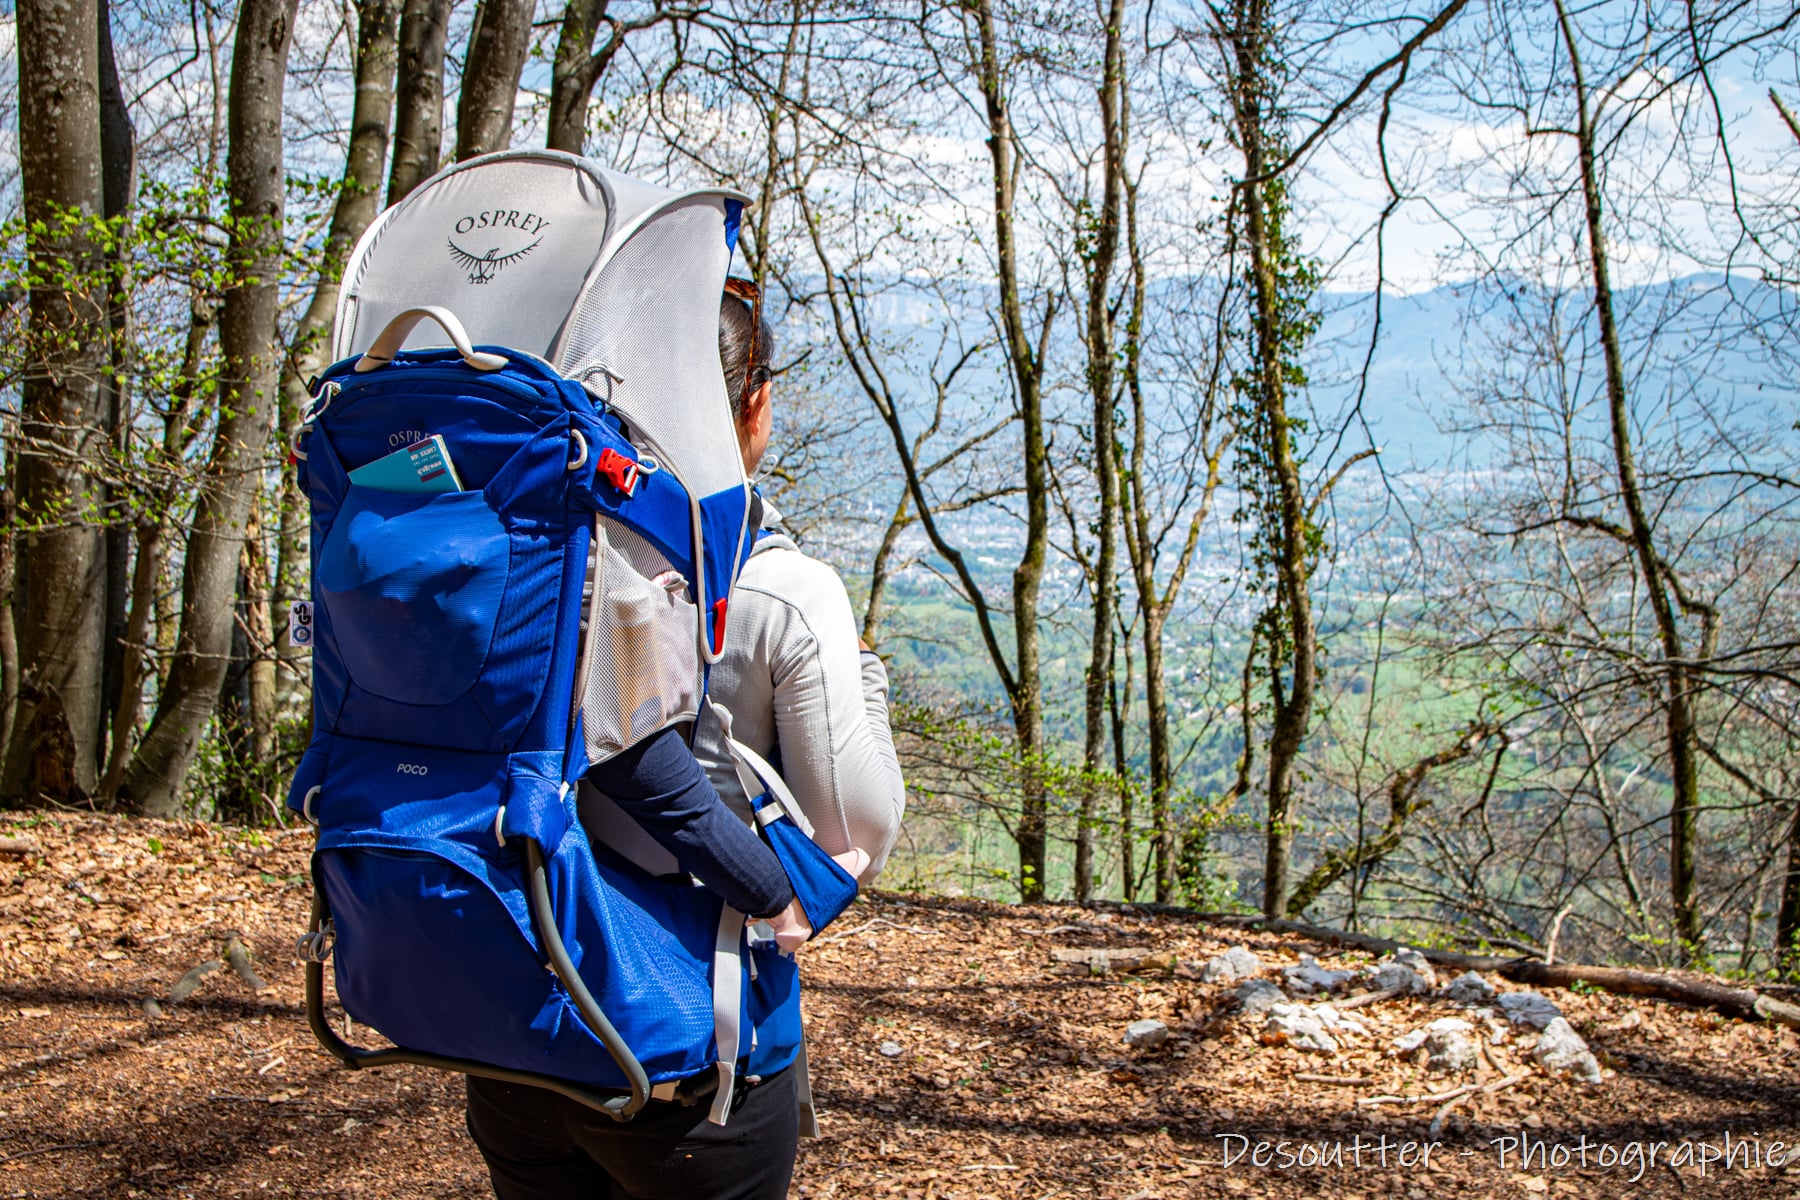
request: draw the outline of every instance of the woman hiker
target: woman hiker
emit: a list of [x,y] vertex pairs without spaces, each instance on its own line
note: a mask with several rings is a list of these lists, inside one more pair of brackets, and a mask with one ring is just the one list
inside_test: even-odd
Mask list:
[[[844,584],[830,567],[806,555],[777,529],[778,515],[757,495],[750,516],[757,543],[733,590],[723,659],[711,670],[711,700],[729,714],[730,736],[779,769],[823,848],[866,886],[880,871],[899,833],[905,794],[888,722],[886,671],[880,659],[860,640]],[[548,1090],[470,1076],[466,1120],[500,1200],[776,1200],[787,1195],[804,1114],[810,1120],[810,1093],[791,1038],[744,1038],[754,1048],[740,1063],[730,1118],[724,1127],[711,1123],[705,1103],[652,1102],[625,1124]],[[810,924],[778,861],[751,829],[749,804],[718,721],[708,719],[695,730],[691,755],[677,730],[667,730],[602,765],[582,793],[583,824],[630,836],[613,818],[622,811],[685,871],[706,882],[736,909],[767,921],[780,948],[790,953],[812,935]],[[755,477],[772,431],[774,334],[753,283],[731,278],[721,302],[719,348],[746,474]],[[794,987],[769,1011],[748,1013],[754,1028],[798,1028],[799,991]]]

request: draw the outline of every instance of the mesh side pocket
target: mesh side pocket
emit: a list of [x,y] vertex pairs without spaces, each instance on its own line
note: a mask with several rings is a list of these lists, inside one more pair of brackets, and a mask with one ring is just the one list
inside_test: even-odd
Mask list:
[[606,517],[597,517],[591,589],[586,627],[581,710],[589,760],[600,763],[659,729],[697,714],[701,687],[698,647],[698,608],[686,598],[687,584],[647,542]]

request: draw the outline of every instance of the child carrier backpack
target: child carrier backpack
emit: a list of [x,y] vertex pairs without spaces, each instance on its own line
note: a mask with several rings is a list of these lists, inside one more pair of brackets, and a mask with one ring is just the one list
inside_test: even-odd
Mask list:
[[[311,926],[301,941],[309,1022],[318,1039],[349,1068],[415,1063],[552,1088],[623,1121],[652,1098],[689,1100],[713,1086],[712,1119],[724,1123],[746,1037],[742,1013],[775,1010],[797,985],[793,962],[746,946],[745,919],[705,888],[657,877],[626,856],[591,846],[573,795],[587,769],[672,724],[709,717],[705,673],[722,651],[731,587],[752,546],[751,505],[717,351],[718,309],[744,199],[731,191],[670,192],[554,151],[519,151],[481,157],[443,171],[380,216],[347,265],[333,354],[291,447],[311,513],[313,733],[290,790],[289,805],[317,827]],[[746,751],[738,770],[816,928],[849,903],[855,884],[805,836],[804,819],[773,772]],[[325,1019],[324,965],[329,959],[344,1012],[395,1043],[376,1050],[351,1045]]]

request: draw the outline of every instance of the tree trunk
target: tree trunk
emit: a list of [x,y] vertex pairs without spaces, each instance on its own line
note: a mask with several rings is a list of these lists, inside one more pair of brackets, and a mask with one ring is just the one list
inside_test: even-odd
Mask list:
[[1608,409],[1621,497],[1628,514],[1629,529],[1665,659],[1664,712],[1672,791],[1668,853],[1671,899],[1679,963],[1689,964],[1702,954],[1702,932],[1696,898],[1696,847],[1699,806],[1698,755],[1694,709],[1696,685],[1689,669],[1679,664],[1687,657],[1665,568],[1655,545],[1653,529],[1642,494],[1631,440],[1625,374],[1610,282],[1608,245],[1595,157],[1595,142],[1578,42],[1562,0],[1557,0],[1556,9],[1565,47],[1570,56],[1578,123],[1576,132],[1583,191],[1594,301],[1602,344]]
[[871,565],[869,592],[862,625],[861,638],[869,647],[877,644],[881,615],[881,605],[892,568],[892,559],[900,534],[911,522],[909,514],[911,493],[903,489],[893,514],[888,522]]
[[[98,4],[100,102],[103,209],[108,221],[122,221],[133,204],[135,188],[135,137],[119,79],[111,31],[110,4]],[[109,721],[113,723],[112,737],[130,740],[132,730],[116,728],[121,641],[126,623],[126,605],[131,569],[131,527],[118,510],[110,484],[102,507],[107,514],[105,624],[101,698],[92,746],[96,764],[105,761]],[[107,306],[109,369],[103,377],[100,407],[106,422],[107,439],[117,462],[124,463],[130,422],[129,299],[126,293],[126,266],[122,249],[108,255]]]
[[[117,800],[119,786],[136,750],[132,739],[141,716],[153,640],[159,648],[165,643],[153,623],[170,544],[170,512],[177,508],[178,474],[144,502],[136,531],[137,556],[134,563],[126,626],[118,646],[118,695],[114,703],[113,736],[98,794],[109,803]],[[190,416],[200,385],[207,341],[216,315],[211,305],[196,297],[192,303],[181,368],[164,421],[162,453],[165,464],[181,462],[191,441]]]
[[283,89],[297,0],[245,0],[239,10],[230,81],[228,184],[231,209],[230,279],[221,312],[220,339],[223,360],[219,388],[220,415],[210,458],[202,476],[184,563],[181,620],[175,651],[154,718],[123,781],[121,797],[148,815],[170,815],[179,808],[185,779],[201,737],[213,713],[230,648],[233,597],[243,539],[264,467],[264,450],[278,401],[280,350],[275,342],[284,202],[282,123]]
[[[387,156],[389,120],[393,110],[399,0],[360,0],[355,98],[344,177],[337,196],[313,294],[290,342],[288,371],[284,374],[278,428],[285,431],[297,426],[310,400],[307,383],[329,365],[331,336],[345,263],[355,245],[379,211],[381,174]],[[292,471],[282,471],[276,557],[277,568],[273,604],[264,595],[264,623],[272,626],[283,618],[290,602],[300,598],[306,585],[308,509]],[[273,693],[253,692],[253,703],[265,697],[272,705],[294,701],[305,688],[304,653],[281,640],[277,646],[279,667]],[[253,723],[259,728],[272,728],[274,713],[255,713]]]
[[1026,495],[1026,536],[1021,558],[1012,576],[1015,674],[1009,697],[1021,764],[1021,809],[1016,833],[1022,898],[1029,901],[1043,898],[1047,855],[1047,798],[1043,773],[1044,747],[1038,612],[1048,541],[1048,461],[1042,399],[1042,367],[1026,326],[1018,272],[1014,219],[1016,155],[1005,87],[1007,73],[999,57],[992,0],[971,0],[979,36],[978,81],[984,97],[989,136],[986,142],[992,164],[997,280],[1007,360],[1013,372],[1022,425],[1023,479]]
[[12,486],[8,483],[0,487],[0,749],[11,744],[13,725],[19,694],[19,676],[18,647],[13,607],[14,564],[16,545]]
[[1275,258],[1284,253],[1283,236],[1269,202],[1279,185],[1268,177],[1270,124],[1275,118],[1267,61],[1274,25],[1263,0],[1237,0],[1228,41],[1232,57],[1232,104],[1245,172],[1240,191],[1253,307],[1255,452],[1273,490],[1273,505],[1264,507],[1261,519],[1273,518],[1274,530],[1265,529],[1275,586],[1275,603],[1265,618],[1278,626],[1269,631],[1269,682],[1273,700],[1273,719],[1268,748],[1267,808],[1264,875],[1264,915],[1272,920],[1286,916],[1292,835],[1293,769],[1310,720],[1316,682],[1316,641],[1310,602],[1311,549],[1307,511],[1286,404],[1291,329]]
[[529,50],[535,0],[480,0],[473,24],[457,110],[456,162],[509,146],[513,116],[522,69]]
[[1097,90],[1104,140],[1102,196],[1086,264],[1087,323],[1085,332],[1088,386],[1092,408],[1096,484],[1099,492],[1098,541],[1093,588],[1092,640],[1085,682],[1084,774],[1077,817],[1074,875],[1075,899],[1085,902],[1092,897],[1097,792],[1106,746],[1106,718],[1113,659],[1119,487],[1114,391],[1114,315],[1112,276],[1119,249],[1126,147],[1120,96],[1123,85],[1123,38],[1124,0],[1111,0],[1104,36],[1102,80]]
[[[107,461],[106,418],[99,389],[107,350],[101,257],[92,228],[104,210],[97,6],[60,0],[22,0],[15,6],[19,61],[19,160],[25,220],[33,227],[25,246],[33,277],[44,282],[29,291],[29,331],[34,367],[22,384],[18,437],[13,447],[16,514],[23,528],[16,542],[15,602],[21,690],[0,788],[7,796],[81,798],[95,785],[95,732],[101,725],[107,579],[105,533],[94,521],[106,491],[92,465]],[[78,735],[38,743],[40,704],[56,709],[43,715]],[[71,276],[83,282],[65,289],[53,281]]]
[[393,158],[386,199],[388,206],[400,202],[414,187],[437,171],[442,153],[442,118],[447,28],[453,0],[406,0],[398,40],[397,112],[394,123]]
[[[1137,184],[1127,179],[1124,191],[1127,245],[1132,271],[1132,296],[1124,346],[1125,389],[1131,404],[1131,450],[1123,483],[1127,490],[1126,544],[1137,594],[1144,667],[1149,786],[1153,840],[1151,868],[1155,901],[1168,904],[1173,898],[1176,880],[1177,842],[1171,813],[1172,773],[1166,683],[1164,676],[1164,631],[1197,537],[1199,518],[1194,520],[1166,593],[1160,590],[1155,574],[1159,543],[1152,523],[1147,492],[1147,449],[1152,435],[1139,372],[1148,275],[1137,228]],[[1203,496],[1210,496],[1214,476],[1211,470]],[[1120,98],[1128,108],[1128,91]]]
[[261,806],[274,792],[277,757],[277,655],[271,615],[269,563],[260,520],[253,506],[250,529],[244,543],[239,583],[242,630],[246,643],[246,702],[250,736],[251,768],[246,777],[253,783],[258,802],[255,819],[265,816]]
[[1792,979],[1800,979],[1800,803],[1795,804],[1787,836],[1787,860],[1776,921],[1775,945],[1778,968],[1783,976]]
[[[1136,882],[1135,863],[1133,792],[1126,753],[1124,719],[1127,708],[1121,704],[1119,674],[1116,669],[1109,673],[1109,720],[1114,772],[1119,804],[1119,842],[1121,865],[1121,896],[1128,903],[1134,898]],[[1129,695],[1132,676],[1131,647],[1128,639],[1120,638],[1118,644],[1125,652],[1125,692]]]
[[268,613],[268,573],[257,512],[253,506],[249,529],[242,545],[228,663],[219,698],[218,736],[223,744],[226,769],[215,812],[219,820],[248,825],[265,821],[272,810],[271,801],[275,790],[274,661]]
[[603,23],[616,30],[617,26],[607,16],[610,0],[571,0],[565,10],[553,65],[548,125],[548,148],[575,154],[582,154],[585,138],[587,113],[592,90],[621,42],[616,33],[607,40],[598,56],[591,52],[599,29]]

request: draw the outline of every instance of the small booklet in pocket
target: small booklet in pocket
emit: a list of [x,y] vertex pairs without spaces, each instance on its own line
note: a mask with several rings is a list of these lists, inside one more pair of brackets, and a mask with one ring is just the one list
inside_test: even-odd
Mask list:
[[442,435],[431,436],[349,472],[348,477],[353,484],[383,491],[403,493],[443,493],[463,490]]

